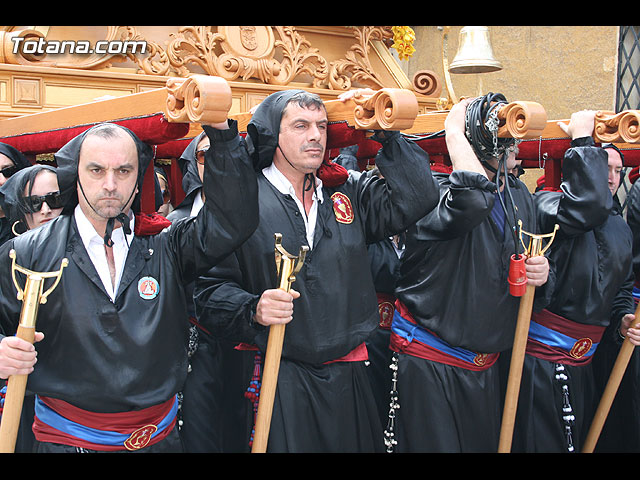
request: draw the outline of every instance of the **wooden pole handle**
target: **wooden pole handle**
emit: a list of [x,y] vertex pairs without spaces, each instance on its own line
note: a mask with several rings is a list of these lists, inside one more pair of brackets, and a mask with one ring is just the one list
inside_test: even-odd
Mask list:
[[[254,436],[251,453],[266,453],[277,384],[282,350],[285,332],[285,324],[274,324],[269,326],[269,332],[262,375],[262,381],[260,389],[258,408],[255,425]],[[279,279],[279,289],[289,291],[291,284],[291,278],[294,267],[291,258],[280,256]]]
[[[601,432],[606,420],[631,357],[634,351],[635,345],[627,338],[625,338],[617,357],[609,378],[590,427],[582,450],[583,453],[593,453]],[[640,312],[640,304],[636,310],[636,319]]]
[[500,434],[498,453],[510,453],[512,441],[518,402],[521,379],[533,303],[535,295],[535,287],[527,283],[525,294],[521,298],[517,321],[511,360]]
[[[0,424],[0,453],[14,453],[25,394],[28,375],[10,375],[7,384],[7,392],[6,396]],[[33,345],[35,334],[35,327],[28,327],[20,325],[15,335]]]
[[279,371],[281,354],[285,331],[285,324],[274,324],[269,327],[268,341],[263,369],[263,376],[260,391],[257,415],[256,420],[254,436],[251,453],[265,453],[267,448],[268,440]]

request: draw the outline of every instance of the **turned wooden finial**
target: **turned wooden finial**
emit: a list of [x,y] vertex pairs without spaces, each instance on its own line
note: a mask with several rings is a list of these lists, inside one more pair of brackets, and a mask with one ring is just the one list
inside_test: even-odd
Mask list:
[[226,120],[232,104],[231,89],[227,81],[220,77],[204,75],[192,75],[186,78],[176,77],[169,78],[166,85],[168,92],[165,115],[170,122],[185,123],[189,122],[209,124],[220,123]]
[[545,109],[539,104],[535,102],[525,101],[517,101],[509,103],[500,109],[498,113],[498,117],[501,121],[498,131],[498,137],[509,137],[519,139],[539,137],[544,129],[547,125],[547,115]]
[[353,99],[356,105],[354,112],[354,119],[357,127],[363,129],[402,130],[409,128],[413,125],[418,113],[418,103],[415,95],[412,91],[404,89],[388,88],[384,88],[369,96],[365,95],[356,95]]

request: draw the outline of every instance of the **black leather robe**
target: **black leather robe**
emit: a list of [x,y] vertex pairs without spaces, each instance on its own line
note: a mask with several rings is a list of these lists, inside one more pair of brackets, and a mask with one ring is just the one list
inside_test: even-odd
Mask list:
[[548,255],[557,280],[546,309],[576,323],[593,326],[614,327],[605,334],[591,362],[583,365],[559,364],[529,355],[525,355],[513,445],[513,452],[557,452],[580,451],[599,398],[594,381],[594,371],[598,371],[599,353],[607,338],[616,334],[621,316],[634,310],[631,290],[633,285],[631,232],[621,214],[620,206],[613,198],[607,184],[607,153],[596,145],[591,138],[575,139],[565,154],[562,167],[563,179],[559,191],[539,191],[535,195],[541,229],[551,229],[555,223],[560,227]]
[[[182,287],[228,255],[252,233],[257,223],[257,190],[254,169],[239,152],[242,146],[234,128],[226,132],[204,127],[213,140],[206,164],[204,186],[209,201],[197,217],[176,222],[168,230],[155,235],[135,236],[131,243],[115,302],[110,300],[82,243],[72,215],[62,215],[41,228],[30,231],[6,243],[0,251],[0,268],[7,273],[0,278],[0,327],[3,335],[12,335],[16,329],[21,308],[10,275],[9,249],[16,249],[18,264],[35,271],[51,271],[59,269],[62,258],[68,258],[69,266],[64,269],[60,283],[39,310],[37,330],[44,332],[46,338],[37,344],[38,362],[28,381],[28,390],[37,394],[59,398],[83,409],[99,412],[119,412],[140,409],[164,402],[181,389],[187,372],[187,337],[189,324],[185,315],[187,300]],[[142,299],[138,289],[138,281],[147,275],[156,278],[160,292],[152,299]]]
[[[440,183],[440,202],[436,208],[407,231],[406,245],[396,291],[397,298],[405,304],[419,325],[430,330],[451,345],[482,353],[496,353],[512,347],[516,320],[520,299],[510,295],[507,280],[511,255],[515,252],[514,238],[506,226],[504,236],[490,215],[495,201],[496,185],[480,174],[467,171],[454,171],[450,174],[434,174]],[[523,229],[534,234],[538,232],[532,196],[525,185],[514,177],[509,177],[511,193],[517,209],[517,216],[523,223]],[[505,204],[513,226],[513,210],[507,196]]]
[[[293,286],[302,296],[294,302],[295,320],[288,324],[282,356],[298,361],[319,364],[341,357],[362,343],[377,326],[379,318],[376,298],[366,245],[400,232],[430,210],[436,199],[436,186],[431,175],[425,153],[418,146],[410,144],[397,133],[382,141],[383,147],[375,161],[385,178],[351,171],[348,181],[338,187],[323,187],[324,202],[319,205],[314,247],[309,251]],[[264,290],[278,287],[274,255],[274,232],[283,234],[282,245],[288,252],[297,255],[301,246],[307,244],[304,222],[296,204],[290,196],[281,194],[263,175],[259,174],[260,223],[256,231],[229,260],[214,268],[215,276],[199,281],[194,294],[199,321],[227,337],[255,344],[265,351],[268,331],[251,323],[257,301]],[[331,198],[335,192],[342,192],[350,199],[354,214],[354,221],[348,225],[337,221]]]
[[579,146],[567,150],[563,162],[563,180],[560,192],[538,191],[535,196],[541,230],[550,230],[556,222],[560,227],[549,255],[555,271],[556,284],[547,309],[572,321],[590,325],[607,326],[612,320],[617,322],[626,313],[633,313],[631,290],[633,285],[631,232],[609,190],[607,183],[607,156],[605,151],[593,145],[593,141],[589,139],[584,142],[572,143]]
[[[427,156],[421,149],[394,132],[381,139],[382,147],[375,162],[385,179],[352,171],[344,184],[322,188],[324,202],[319,204],[313,248],[309,251],[292,287],[302,295],[294,301],[294,318],[286,327],[268,447],[269,452],[367,452],[383,450],[383,436],[376,405],[363,362],[329,362],[344,356],[365,342],[378,327],[379,319],[378,306],[366,245],[402,231],[432,208],[437,198],[436,185],[431,175]],[[209,330],[226,337],[256,345],[262,352],[266,351],[268,330],[251,321],[262,291],[278,287],[274,251],[274,233],[281,233],[283,247],[295,256],[307,242],[304,221],[294,199],[279,192],[263,175],[259,174],[260,223],[255,233],[226,261],[215,267],[212,277],[198,279],[194,295],[198,319]],[[337,221],[331,196],[337,193],[345,194],[352,206],[353,218],[349,224]]]

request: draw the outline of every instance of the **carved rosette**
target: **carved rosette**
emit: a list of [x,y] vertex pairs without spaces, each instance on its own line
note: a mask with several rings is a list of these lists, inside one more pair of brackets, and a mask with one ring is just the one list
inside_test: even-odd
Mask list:
[[13,52],[14,44],[13,38],[22,38],[25,40],[37,40],[45,37],[42,33],[36,30],[28,29],[13,31],[0,31],[0,63],[19,64],[29,64],[35,62],[40,62],[45,56],[41,54],[24,54],[20,52],[16,53]]
[[433,71],[427,70],[420,70],[414,74],[413,81],[413,87],[416,92],[423,95],[431,97],[438,97],[442,90],[442,85],[437,75]]

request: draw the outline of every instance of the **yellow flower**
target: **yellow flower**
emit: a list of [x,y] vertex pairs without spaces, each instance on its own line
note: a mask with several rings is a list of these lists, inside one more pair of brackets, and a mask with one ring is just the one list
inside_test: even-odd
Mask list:
[[415,33],[409,26],[393,26],[392,31],[394,35],[393,40],[392,48],[395,48],[401,60],[406,60],[416,51],[412,44],[415,40]]

